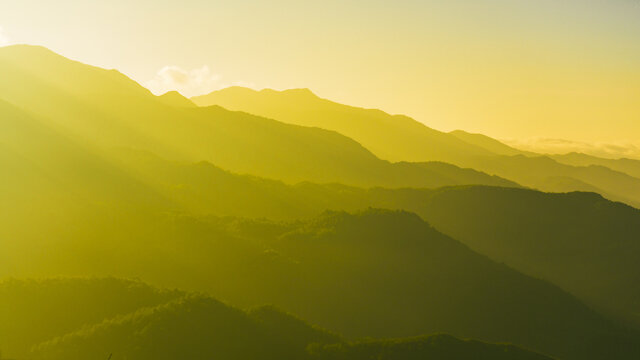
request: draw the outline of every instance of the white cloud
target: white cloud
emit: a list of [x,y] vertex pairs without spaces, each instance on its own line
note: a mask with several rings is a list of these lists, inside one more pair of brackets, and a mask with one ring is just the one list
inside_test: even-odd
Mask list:
[[630,142],[610,143],[600,142],[590,143],[560,139],[540,138],[528,138],[530,139],[510,140],[504,140],[504,142],[514,147],[524,150],[541,153],[556,154],[563,154],[573,152],[578,152],[601,157],[610,158],[640,158],[640,144]]
[[11,42],[9,38],[4,31],[4,30],[0,25],[0,47],[6,46],[11,44]]
[[188,70],[183,69],[177,66],[166,66],[159,70],[154,78],[143,84],[156,95],[160,95],[168,91],[177,91],[186,97],[191,97],[205,94],[233,85],[249,87],[256,87],[253,83],[239,81],[228,83],[221,81],[222,76],[212,72],[210,68],[206,65],[200,68]]

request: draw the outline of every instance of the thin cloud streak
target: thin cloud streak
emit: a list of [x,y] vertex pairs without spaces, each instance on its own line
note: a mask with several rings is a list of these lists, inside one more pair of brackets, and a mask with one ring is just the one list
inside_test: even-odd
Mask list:
[[534,137],[536,138],[522,139],[517,140],[513,139],[502,140],[507,144],[516,148],[539,153],[554,154],[564,154],[573,152],[577,152],[605,158],[631,158],[640,159],[640,144],[628,142],[612,143],[600,142],[590,143],[560,139]]
[[154,78],[142,84],[155,94],[160,95],[169,91],[177,91],[186,97],[191,97],[206,94],[211,92],[217,90],[234,85],[255,88],[255,84],[249,82],[237,81],[229,83],[222,81],[222,75],[213,72],[207,65],[195,69],[187,70],[177,66],[172,65],[164,67],[157,72]]

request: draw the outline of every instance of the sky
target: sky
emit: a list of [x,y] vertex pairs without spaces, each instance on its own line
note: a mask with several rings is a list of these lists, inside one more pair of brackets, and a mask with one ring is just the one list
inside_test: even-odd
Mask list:
[[555,139],[608,144],[640,144],[640,0],[407,0],[385,1],[376,0],[272,1],[242,0],[125,0],[95,1],[75,0],[0,0],[0,45],[23,43],[42,45],[72,59],[107,68],[116,68],[157,93],[176,89],[189,97],[232,85],[281,89],[307,87],[322,97],[344,103],[408,115],[440,131],[462,129],[505,139]]

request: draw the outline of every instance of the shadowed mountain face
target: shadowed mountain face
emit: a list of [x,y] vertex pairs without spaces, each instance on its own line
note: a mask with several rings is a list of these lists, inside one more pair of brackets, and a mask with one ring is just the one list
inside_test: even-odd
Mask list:
[[547,279],[587,301],[592,305],[636,324],[640,324],[638,313],[640,306],[640,269],[636,260],[640,254],[640,211],[619,203],[613,203],[591,193],[575,193],[554,195],[525,190],[513,191],[497,188],[468,187],[438,191],[433,194],[421,196],[418,191],[408,194],[402,208],[416,211],[441,230],[491,258],[507,264],[528,274]]
[[[0,305],[12,305],[13,312],[0,312],[4,321],[0,326],[11,339],[19,339],[22,330],[37,329],[39,335],[31,337],[28,343],[9,343],[10,349],[22,348],[28,358],[58,360],[87,359],[104,355],[116,359],[159,359],[193,358],[258,359],[334,359],[346,356],[372,356],[376,358],[404,358],[408,353],[428,359],[456,358],[473,355],[488,356],[495,359],[534,360],[547,358],[511,345],[497,345],[473,341],[462,341],[450,336],[440,335],[411,339],[346,344],[340,336],[313,326],[272,306],[260,307],[247,312],[236,309],[207,296],[177,291],[160,290],[136,281],[97,279],[82,279],[23,281],[14,280],[0,283]],[[83,305],[79,311],[69,312],[75,301]],[[40,305],[43,295],[51,301],[45,306]],[[46,322],[45,331],[39,328]],[[44,341],[41,335],[48,336]]]
[[[558,289],[544,282],[525,277],[504,266],[492,262],[438,232],[411,214],[369,211],[358,215],[335,213],[323,216],[279,237],[271,246],[283,257],[295,261],[298,282],[288,283],[272,295],[277,303],[286,303],[285,294],[301,291],[289,306],[306,317],[328,328],[339,329],[349,336],[392,336],[443,331],[465,337],[472,337],[490,341],[513,342],[561,358],[604,358],[612,345],[619,346],[619,356],[626,356],[637,351],[635,335],[610,328],[590,310],[568,295],[557,293]],[[519,326],[526,323],[526,331]]]
[[[633,206],[640,207],[640,180],[621,172],[602,167],[571,166],[536,154],[517,150],[486,136],[457,131],[448,134],[431,129],[412,119],[404,116],[392,116],[381,111],[351,107],[319,98],[307,90],[288,90],[280,92],[272,90],[255,91],[250,89],[232,87],[194,98],[193,102],[201,106],[218,105],[234,110],[239,110],[280,120],[289,123],[333,130],[349,136],[382,158],[397,161],[446,161],[461,166],[468,167],[513,180],[523,185],[546,191],[558,192],[583,190],[586,184],[611,200],[626,202]],[[565,178],[560,184],[558,178]]]
[[99,148],[128,147],[147,150],[166,158],[196,161],[206,160],[231,171],[252,174],[291,182],[312,181],[325,183],[338,182],[361,186],[408,186],[431,187],[459,184],[482,184],[504,186],[517,186],[514,182],[480,173],[451,167],[443,174],[437,169],[431,172],[429,165],[393,164],[380,160],[353,140],[332,131],[290,125],[248,114],[228,111],[218,107],[194,108],[175,105],[186,101],[175,92],[156,97],[120,73],[84,65],[55,54],[43,48],[26,46],[11,46],[0,49],[0,98],[37,116],[43,124],[82,144],[87,143]]

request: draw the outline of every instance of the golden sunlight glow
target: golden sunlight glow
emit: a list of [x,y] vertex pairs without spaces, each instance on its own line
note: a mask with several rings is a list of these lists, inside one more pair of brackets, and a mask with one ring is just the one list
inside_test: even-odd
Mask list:
[[[616,142],[638,142],[640,135],[640,6],[637,1],[620,0],[518,1],[509,0],[441,1],[402,0],[391,5],[381,1],[202,1],[169,2],[116,0],[98,3],[73,0],[50,1],[28,0],[3,3],[0,7],[0,25],[12,42],[41,44],[74,59],[109,68],[116,68],[155,91],[178,90],[188,97],[236,84],[257,88],[309,88],[321,96],[345,103],[378,108],[389,112],[407,114],[438,130],[464,129],[501,138],[520,139],[542,137],[581,141]],[[172,81],[182,73],[184,82]]]

